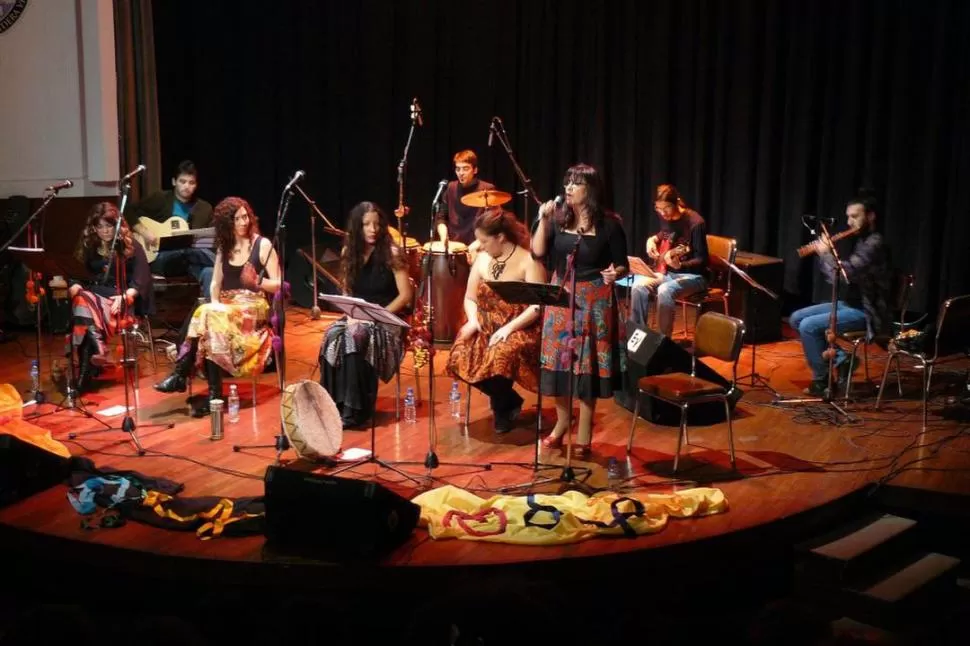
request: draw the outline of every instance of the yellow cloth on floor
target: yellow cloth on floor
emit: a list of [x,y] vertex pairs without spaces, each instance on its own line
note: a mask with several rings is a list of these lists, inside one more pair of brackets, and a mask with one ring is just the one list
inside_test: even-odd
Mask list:
[[421,507],[420,526],[426,527],[433,539],[451,538],[519,544],[546,545],[573,543],[599,536],[633,536],[658,532],[666,526],[669,518],[701,517],[727,511],[728,505],[722,490],[712,488],[695,488],[672,494],[633,493],[620,495],[610,492],[588,496],[574,490],[560,495],[535,494],[524,496],[498,495],[485,499],[448,484],[418,495],[411,501]]
[[9,383],[0,384],[0,433],[6,433],[63,458],[70,458],[71,454],[66,446],[53,438],[50,431],[35,425],[23,419],[23,401],[17,389]]

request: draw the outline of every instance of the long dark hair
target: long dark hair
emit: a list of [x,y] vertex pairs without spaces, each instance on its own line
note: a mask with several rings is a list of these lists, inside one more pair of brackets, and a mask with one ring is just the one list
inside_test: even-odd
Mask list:
[[259,227],[258,220],[250,204],[245,200],[239,197],[232,196],[224,199],[217,204],[213,212],[213,223],[215,230],[218,251],[222,252],[223,257],[227,262],[230,257],[235,244],[234,225],[234,217],[239,208],[244,208],[249,216],[249,228],[248,233],[250,238],[259,234]]
[[[100,202],[93,206],[88,216],[82,236],[84,248],[97,252],[104,244],[97,233],[97,226],[102,220],[114,227],[118,223],[119,213],[117,208],[112,202]],[[122,219],[119,231],[119,237],[123,242],[126,258],[131,258],[134,254],[134,240],[126,221]]]
[[362,201],[350,211],[346,225],[346,235],[341,260],[341,271],[343,278],[345,293],[352,294],[357,277],[364,264],[364,252],[366,245],[363,232],[363,221],[366,214],[372,212],[377,213],[379,218],[379,229],[373,252],[375,262],[393,271],[404,267],[404,259],[395,251],[388,228],[388,217],[378,205],[369,201]]
[[[573,183],[586,185],[587,197],[586,205],[591,217],[592,222],[598,233],[608,212],[604,209],[605,190],[601,176],[595,168],[587,164],[580,163],[572,166],[565,172],[562,185]],[[559,220],[559,226],[568,229],[574,228],[577,215],[569,205],[564,205]]]
[[497,209],[491,209],[480,214],[475,218],[474,229],[482,231],[485,235],[494,236],[504,234],[509,241],[518,246],[530,248],[530,239],[523,223],[519,221],[513,213]]

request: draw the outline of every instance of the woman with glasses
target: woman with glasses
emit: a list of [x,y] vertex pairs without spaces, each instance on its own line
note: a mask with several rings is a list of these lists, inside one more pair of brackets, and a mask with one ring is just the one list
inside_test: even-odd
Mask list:
[[[122,275],[117,266],[117,252],[110,248],[119,218],[117,207],[109,202],[101,202],[92,208],[86,223],[77,255],[93,276],[85,281],[73,281],[68,291],[72,302],[73,332],[73,344],[78,354],[79,372],[76,386],[79,392],[89,391],[97,369],[109,362],[109,343],[122,327],[129,322],[132,315],[141,316],[153,313],[154,306],[152,276],[144,249],[132,236],[126,222],[122,218],[118,232],[118,244],[125,259]],[[119,289],[119,278],[124,286]]]
[[[585,163],[569,167],[564,176],[565,200],[560,208],[551,200],[540,207],[538,224],[532,238],[532,253],[538,260],[549,256],[554,273],[552,282],[571,290],[575,279],[573,326],[569,326],[569,308],[546,307],[543,323],[540,385],[542,394],[555,396],[557,418],[556,428],[541,442],[545,448],[558,448],[567,430],[569,392],[579,399],[579,419],[575,452],[581,459],[590,453],[593,417],[597,398],[613,398],[614,390],[622,388],[622,374],[625,370],[625,357],[618,328],[617,306],[613,294],[613,283],[627,273],[627,241],[620,217],[604,209],[604,185],[597,170]],[[570,346],[577,357],[573,363]]]

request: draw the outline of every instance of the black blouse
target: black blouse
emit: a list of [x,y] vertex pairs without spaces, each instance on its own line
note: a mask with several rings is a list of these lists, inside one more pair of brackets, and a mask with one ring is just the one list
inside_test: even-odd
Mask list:
[[[152,275],[145,251],[137,240],[133,240],[134,254],[125,260],[126,288],[134,288],[138,293],[134,306],[135,313],[140,316],[154,314],[154,296]],[[106,297],[119,295],[115,269],[116,257],[113,253],[109,259],[100,255],[96,249],[84,247],[84,264],[94,277],[80,282],[85,289]],[[110,267],[105,277],[104,270],[110,262]]]
[[249,289],[243,286],[241,279],[241,275],[243,270],[246,265],[251,265],[254,269],[257,275],[261,272],[264,268],[260,255],[260,251],[262,236],[257,236],[253,242],[249,257],[243,265],[237,266],[230,264],[228,258],[224,255],[222,261],[222,280],[221,291]]
[[375,254],[371,253],[367,261],[360,269],[354,283],[352,296],[365,300],[371,303],[386,307],[399,295],[394,273],[386,264],[378,264],[375,259]]
[[561,225],[554,222],[546,222],[546,243],[547,255],[551,253],[552,267],[560,279],[564,276],[568,257],[576,247],[577,237],[581,237],[575,264],[577,282],[591,281],[601,277],[600,272],[612,264],[617,267],[628,265],[626,236],[621,221],[617,216],[608,213],[594,235],[579,235],[562,231]]

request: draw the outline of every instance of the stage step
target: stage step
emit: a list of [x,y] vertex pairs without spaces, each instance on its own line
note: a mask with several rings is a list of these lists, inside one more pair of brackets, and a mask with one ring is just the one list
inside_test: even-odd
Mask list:
[[796,580],[802,586],[813,588],[843,587],[864,578],[868,572],[897,559],[903,554],[912,549],[916,542],[917,521],[891,514],[875,513],[796,546],[797,561],[796,570]]

